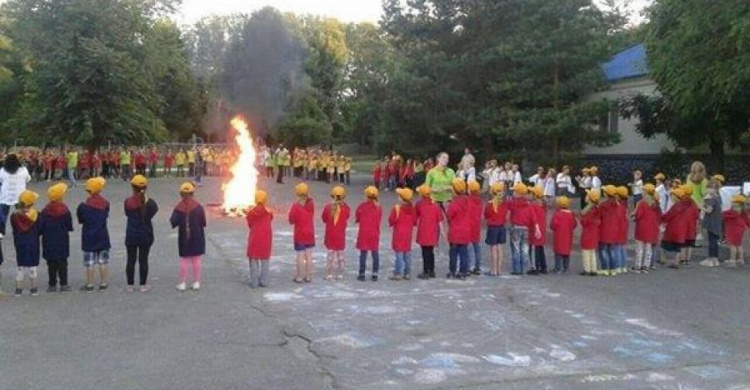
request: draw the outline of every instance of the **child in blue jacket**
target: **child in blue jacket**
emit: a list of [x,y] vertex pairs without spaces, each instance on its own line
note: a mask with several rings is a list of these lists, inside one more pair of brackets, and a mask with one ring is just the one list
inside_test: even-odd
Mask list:
[[69,232],[73,231],[73,226],[71,213],[63,200],[67,190],[67,185],[61,182],[50,187],[47,192],[49,202],[41,212],[39,226],[39,233],[42,238],[42,256],[47,262],[49,279],[47,293],[57,292],[57,282],[59,277],[60,292],[71,291],[68,282],[68,258],[70,254],[70,241]]
[[17,205],[17,210],[12,214],[10,219],[13,230],[14,245],[16,253],[17,267],[17,271],[15,281],[15,296],[21,296],[23,291],[23,283],[27,275],[29,278],[29,288],[32,296],[38,295],[37,273],[40,259],[39,232],[39,216],[37,211],[33,207],[39,196],[37,193],[26,190],[19,195],[19,201]]
[[108,287],[109,272],[108,274],[109,252],[111,245],[107,224],[110,208],[110,204],[101,194],[106,185],[106,179],[99,177],[88,180],[84,188],[89,195],[86,201],[80,203],[77,209],[77,215],[78,223],[82,225],[81,234],[81,246],[83,253],[83,263],[86,270],[86,283],[81,287],[81,291],[94,292],[95,266],[99,268],[100,279],[99,290],[106,291]]

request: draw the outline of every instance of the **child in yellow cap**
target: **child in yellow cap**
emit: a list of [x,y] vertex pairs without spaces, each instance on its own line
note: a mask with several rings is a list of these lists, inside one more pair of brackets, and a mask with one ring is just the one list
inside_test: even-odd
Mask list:
[[490,247],[490,256],[491,260],[489,276],[499,276],[501,272],[503,253],[501,246],[505,244],[507,240],[506,226],[507,220],[508,210],[505,204],[505,182],[499,181],[490,185],[490,192],[493,198],[485,205],[484,216],[487,226],[487,230],[485,243]]
[[312,254],[312,249],[315,245],[314,214],[314,202],[309,196],[309,186],[305,183],[300,183],[295,188],[295,193],[298,199],[292,206],[289,212],[288,219],[294,230],[293,235],[294,248],[297,253],[294,283],[310,283],[312,280],[313,267]]
[[407,280],[411,280],[411,253],[412,249],[413,233],[417,220],[416,211],[412,203],[413,191],[407,188],[399,188],[395,190],[399,196],[399,203],[393,207],[389,217],[389,225],[393,228],[392,241],[392,248],[395,253],[395,265],[393,273],[390,279],[397,281],[402,279]]
[[179,190],[181,199],[174,209],[170,219],[171,228],[178,228],[178,247],[180,260],[179,275],[179,282],[175,289],[185,292],[188,267],[192,266],[193,279],[192,290],[199,290],[201,279],[201,260],[205,252],[206,243],[205,239],[206,217],[204,209],[194,198],[195,184],[191,182],[186,182],[181,185]]
[[99,290],[104,291],[108,289],[108,282],[109,276],[108,272],[109,254],[111,247],[110,238],[107,226],[110,208],[110,203],[101,195],[106,185],[105,179],[98,177],[87,180],[85,187],[86,191],[90,196],[78,206],[76,215],[78,222],[81,226],[81,245],[83,252],[83,264],[85,268],[86,283],[81,287],[81,291],[90,292],[94,291],[95,267],[99,269],[100,282]]
[[267,205],[268,200],[268,196],[266,192],[262,190],[257,190],[255,196],[255,205],[249,209],[246,216],[246,220],[249,230],[246,254],[249,260],[250,272],[249,286],[253,289],[267,286],[267,277],[269,270],[269,263],[272,251],[273,233],[273,225],[272,227],[273,214]]
[[42,256],[47,262],[49,279],[47,293],[57,293],[57,283],[59,278],[60,292],[71,291],[68,282],[68,258],[70,254],[70,239],[69,234],[73,229],[72,215],[63,200],[68,187],[63,182],[50,186],[47,192],[49,202],[40,213],[39,232],[42,239]]
[[139,290],[144,293],[150,290],[150,286],[147,284],[149,268],[149,254],[154,241],[154,236],[152,220],[159,210],[155,201],[147,196],[148,181],[144,175],[136,175],[131,180],[132,196],[125,201],[124,206],[127,221],[125,242],[127,253],[126,275],[127,281],[126,292],[133,292],[135,288],[135,265],[138,261],[139,275]]
[[324,244],[327,250],[327,263],[326,267],[327,273],[326,280],[343,279],[346,266],[344,252],[346,245],[346,231],[350,214],[350,207],[345,203],[346,191],[343,186],[337,186],[331,189],[331,202],[324,209],[321,216],[322,220],[325,225],[325,231]]
[[481,195],[481,186],[479,182],[475,181],[470,181],[467,183],[468,193],[468,202],[471,221],[471,241],[469,245],[469,249],[470,257],[473,257],[473,267],[471,271],[473,275],[481,275],[481,229],[484,204]]
[[15,281],[15,296],[21,296],[23,292],[23,285],[27,275],[29,279],[29,289],[32,296],[38,295],[38,284],[37,280],[40,257],[39,234],[39,220],[38,213],[33,207],[38,198],[38,194],[29,190],[25,190],[19,195],[17,209],[11,216],[10,220],[13,230],[14,245],[16,254],[17,270]]
[[378,202],[379,190],[374,186],[369,186],[364,191],[366,199],[357,207],[355,214],[355,222],[359,225],[356,242],[356,249],[360,251],[359,262],[359,271],[357,280],[363,282],[366,280],[365,276],[368,251],[371,255],[373,260],[371,280],[375,283],[378,279],[379,267],[380,263],[379,252],[380,236],[381,232],[382,208]]
[[744,195],[735,195],[732,199],[731,209],[723,212],[724,228],[726,241],[730,249],[730,258],[725,263],[726,266],[744,265],[744,260],[743,241],[745,236],[745,232],[750,228],[750,218],[745,208],[748,200]]
[[572,251],[573,239],[574,231],[577,226],[576,216],[570,210],[570,200],[567,196],[557,197],[557,204],[558,208],[553,215],[550,224],[550,228],[553,232],[553,247],[555,258],[555,264],[554,273],[569,272],[570,255]]
[[423,263],[423,272],[417,276],[421,279],[431,279],[436,277],[435,270],[435,259],[434,248],[438,245],[441,232],[444,232],[441,226],[445,218],[442,209],[431,198],[431,189],[426,185],[422,185],[417,189],[421,199],[415,206],[417,214],[417,229],[416,242],[421,248]]

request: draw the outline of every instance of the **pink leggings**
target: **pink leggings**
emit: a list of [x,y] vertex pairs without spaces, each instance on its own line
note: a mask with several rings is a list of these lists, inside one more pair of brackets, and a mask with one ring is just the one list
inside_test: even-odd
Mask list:
[[201,277],[201,256],[194,256],[192,257],[181,257],[180,262],[179,279],[181,283],[184,283],[186,279],[188,271],[188,267],[191,263],[192,266],[194,281],[200,283]]

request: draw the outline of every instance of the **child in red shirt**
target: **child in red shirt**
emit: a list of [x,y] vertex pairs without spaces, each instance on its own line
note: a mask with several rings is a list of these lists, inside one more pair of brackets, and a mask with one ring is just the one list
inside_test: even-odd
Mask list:
[[381,177],[382,170],[381,166],[379,162],[377,162],[373,170],[373,185],[376,189],[380,189]]
[[533,212],[535,221],[542,233],[538,236],[529,237],[529,243],[534,249],[534,268],[527,273],[533,275],[546,275],[548,272],[545,249],[546,241],[546,209],[545,205],[544,192],[542,187],[534,187],[530,189],[533,196],[530,208]]
[[346,230],[350,213],[350,208],[344,201],[346,194],[345,188],[341,186],[337,186],[332,189],[331,194],[332,202],[325,207],[322,214],[322,221],[326,225],[324,243],[328,251],[327,256],[327,273],[326,280],[330,281],[334,279],[343,279],[345,271],[345,257],[343,252],[346,245]]
[[267,207],[267,192],[258,189],[255,196],[255,206],[249,209],[246,216],[246,220],[249,230],[247,242],[247,256],[249,260],[250,268],[250,279],[249,284],[251,288],[263,287],[267,287],[267,278],[272,247],[273,233],[272,226],[273,214]]
[[407,280],[411,279],[411,248],[413,237],[413,231],[416,224],[416,212],[411,202],[413,195],[413,191],[407,188],[400,188],[396,190],[400,199],[400,203],[394,206],[389,217],[389,225],[393,228],[392,241],[392,248],[395,253],[396,260],[393,274],[389,279],[397,281],[402,279]]
[[[671,190],[673,206],[663,215],[661,220],[665,227],[661,245],[662,249],[668,253],[668,258],[667,260],[668,268],[675,269],[679,269],[679,263],[680,251],[685,245],[688,233],[687,229],[687,225],[692,218],[690,208],[694,203],[691,198],[687,196],[684,188],[680,187]],[[670,260],[669,256],[674,256]]]
[[621,227],[620,218],[620,213],[617,187],[610,185],[606,185],[601,189],[605,195],[605,200],[598,205],[599,214],[601,219],[599,235],[599,245],[600,269],[599,274],[607,276],[616,276],[619,272],[619,251],[618,246],[620,242],[620,231]]
[[[688,216],[687,235],[685,244],[682,249],[680,255],[681,257],[680,264],[685,265],[690,265],[692,256],[692,248],[694,248],[698,232],[698,225],[700,218],[700,210],[694,201],[689,206]],[[692,199],[693,187],[684,184],[683,188],[686,193],[686,195]]]
[[745,205],[747,201],[746,197],[742,195],[735,195],[732,199],[732,205],[731,209],[723,212],[722,215],[724,222],[724,229],[726,241],[730,248],[730,258],[726,263],[727,266],[744,265],[744,256],[742,244],[745,232],[750,226],[750,219],[745,209]]
[[536,221],[535,214],[527,197],[529,192],[528,187],[521,183],[516,183],[513,188],[513,197],[507,204],[511,226],[510,233],[510,240],[512,256],[512,275],[522,275],[526,264],[528,263],[529,249],[529,238],[531,234],[538,239],[541,235],[540,227]]
[[617,211],[618,231],[618,241],[616,246],[618,263],[618,273],[627,273],[628,271],[627,263],[628,263],[626,247],[627,247],[629,225],[628,214],[628,204],[629,192],[628,187],[622,186],[617,187],[618,205]]
[[472,272],[475,275],[481,275],[481,227],[483,211],[483,203],[480,192],[481,190],[481,185],[476,181],[468,181],[469,201],[469,210],[471,221],[471,228],[470,247],[473,247],[473,251],[470,250],[470,256],[473,252],[474,260],[474,264]]
[[555,266],[554,273],[562,272],[567,273],[569,269],[570,255],[572,251],[573,237],[574,231],[577,226],[576,216],[570,210],[570,198],[563,196],[557,199],[558,210],[554,213],[550,223],[550,228],[553,232],[553,246],[555,257]]
[[469,262],[468,245],[471,240],[471,219],[469,201],[466,195],[466,182],[461,179],[454,179],[452,183],[453,191],[455,195],[448,207],[446,212],[448,224],[448,241],[450,245],[449,258],[449,273],[445,276],[448,278],[455,278],[463,280],[469,275]]
[[378,280],[379,264],[379,243],[381,227],[382,213],[382,208],[378,202],[379,190],[374,186],[370,186],[365,189],[365,194],[366,200],[358,206],[355,215],[355,221],[359,226],[356,243],[356,247],[360,252],[358,281],[365,281],[365,277],[367,253],[370,252],[373,260],[372,275],[371,277],[374,282]]
[[635,225],[636,255],[634,267],[631,269],[637,273],[648,273],[653,261],[654,246],[658,243],[659,237],[659,228],[661,217],[661,210],[660,205],[656,196],[656,189],[654,185],[649,183],[643,186],[643,199],[637,203],[634,215]]
[[505,225],[507,220],[508,209],[504,201],[505,193],[505,186],[503,182],[497,182],[492,185],[490,189],[492,200],[486,204],[484,211],[484,216],[487,226],[487,230],[485,243],[490,246],[490,254],[491,262],[489,276],[500,276],[503,254],[501,246],[507,242]]
[[440,226],[444,220],[444,215],[442,210],[431,198],[431,191],[430,187],[426,185],[422,185],[417,189],[421,199],[416,205],[417,225],[417,231],[416,242],[421,246],[423,262],[423,272],[418,277],[421,279],[426,279],[435,278],[435,258],[434,249],[438,244],[441,228]]
[[170,149],[165,155],[164,159],[165,173],[166,176],[171,176],[171,171],[174,161],[174,156],[171,151]]
[[309,187],[304,183],[300,183],[295,187],[295,191],[298,201],[293,204],[289,212],[289,223],[294,226],[293,241],[294,239],[294,248],[297,253],[294,283],[300,283],[305,282],[309,284],[312,280],[313,267],[312,256],[312,249],[315,245],[314,226],[314,202],[309,196]]
[[587,191],[585,208],[581,211],[580,218],[582,229],[580,240],[583,262],[583,269],[582,276],[598,276],[598,264],[596,255],[596,251],[599,246],[599,226],[601,222],[599,211],[597,206],[600,199],[600,193],[598,189],[593,189]]

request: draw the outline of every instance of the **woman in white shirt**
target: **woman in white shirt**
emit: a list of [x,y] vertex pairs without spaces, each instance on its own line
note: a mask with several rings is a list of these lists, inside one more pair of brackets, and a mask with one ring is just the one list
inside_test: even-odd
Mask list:
[[599,172],[598,167],[594,166],[595,167],[591,167],[590,171],[591,177],[591,189],[595,191],[597,191],[597,193],[601,193],[602,182],[598,175]]
[[545,198],[546,196],[547,203],[550,207],[554,206],[555,202],[555,196],[556,184],[555,180],[556,172],[554,168],[550,168],[546,176],[543,181],[543,186],[544,192]]
[[563,168],[561,173],[557,175],[557,196],[564,196],[562,195],[568,196],[568,194],[572,188],[572,180],[570,176],[570,167],[566,165]]
[[0,172],[0,239],[6,234],[6,225],[12,206],[18,203],[18,198],[21,193],[26,190],[26,185],[30,182],[31,178],[26,168],[22,166],[18,157],[16,154],[11,154],[6,157],[4,165]]

